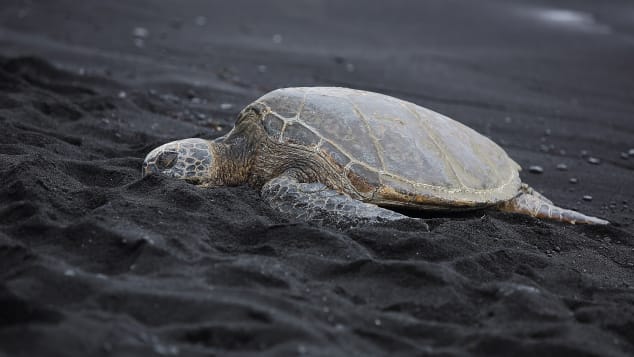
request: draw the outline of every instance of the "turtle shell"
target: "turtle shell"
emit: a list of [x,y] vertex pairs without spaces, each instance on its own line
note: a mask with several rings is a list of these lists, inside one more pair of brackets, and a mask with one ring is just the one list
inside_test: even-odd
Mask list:
[[262,122],[271,140],[292,145],[301,145],[320,153],[335,165],[341,168],[342,175],[348,178],[357,190],[353,196],[360,196],[366,201],[384,205],[401,206],[428,206],[436,208],[463,206],[482,206],[508,200],[517,195],[520,186],[519,167],[501,148],[489,139],[460,123],[440,114],[409,102],[385,95],[353,89],[330,87],[281,88],[263,96],[255,102],[265,106]]

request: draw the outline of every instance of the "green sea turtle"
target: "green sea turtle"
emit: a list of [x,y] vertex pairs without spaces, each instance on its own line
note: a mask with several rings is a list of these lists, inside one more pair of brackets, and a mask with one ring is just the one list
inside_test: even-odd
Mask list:
[[519,175],[520,167],[495,143],[464,125],[431,110],[385,95],[353,89],[328,87],[280,88],[266,94],[242,110],[233,129],[226,135],[212,141],[194,138],[171,142],[150,151],[143,164],[143,176],[152,173],[183,179],[202,186],[240,185],[245,183],[261,190],[262,199],[289,216],[340,226],[354,225],[363,222],[404,219],[408,217],[383,207],[429,210],[460,210],[491,207],[500,210],[571,223],[608,224],[604,220],[559,207],[520,181]]

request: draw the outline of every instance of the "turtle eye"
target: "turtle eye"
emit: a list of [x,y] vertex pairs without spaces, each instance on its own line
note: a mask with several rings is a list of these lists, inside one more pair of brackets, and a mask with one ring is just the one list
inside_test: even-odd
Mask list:
[[168,169],[174,166],[178,157],[178,152],[167,151],[166,152],[162,152],[158,157],[156,161],[156,165],[159,169],[163,170]]

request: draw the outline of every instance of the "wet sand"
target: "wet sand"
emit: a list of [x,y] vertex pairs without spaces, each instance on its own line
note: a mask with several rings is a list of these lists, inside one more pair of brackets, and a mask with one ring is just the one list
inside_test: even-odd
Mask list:
[[[634,83],[634,27],[628,19],[634,8],[628,1],[461,1],[391,2],[389,7],[363,1],[275,1],[259,6],[243,0],[212,7],[207,1],[51,1],[35,3],[5,0],[0,15],[0,356],[176,355],[191,356],[230,355],[524,355],[625,356],[634,354],[634,150]],[[259,200],[258,192],[246,186],[206,189],[159,177],[139,178],[144,154],[166,141],[188,137],[214,138],[227,133],[241,107],[273,88],[303,85],[335,85],[375,91],[403,98],[450,116],[495,140],[524,168],[522,179],[559,205],[610,220],[609,226],[573,226],[487,210],[460,214],[419,215],[432,229],[427,233],[414,221],[372,225],[339,230],[286,220]],[[542,174],[529,173],[529,166],[542,166]]]

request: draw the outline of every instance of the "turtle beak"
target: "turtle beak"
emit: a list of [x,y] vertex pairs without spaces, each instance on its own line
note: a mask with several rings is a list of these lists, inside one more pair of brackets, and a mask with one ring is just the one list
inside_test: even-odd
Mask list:
[[148,163],[144,161],[142,167],[141,176],[142,178],[148,175],[153,172],[152,168],[149,167]]
[[160,174],[160,171],[154,162],[151,161],[147,161],[147,159],[145,160],[142,166],[142,177],[144,177],[151,174]]
[[174,167],[178,160],[178,146],[177,142],[172,142],[154,149],[147,155],[142,165],[142,177],[152,174],[155,174],[169,176],[173,176],[172,168]]

